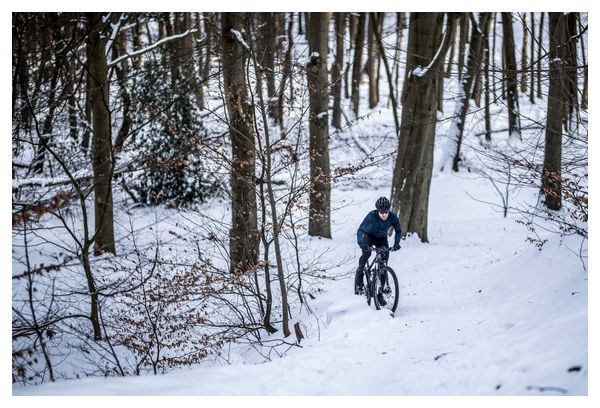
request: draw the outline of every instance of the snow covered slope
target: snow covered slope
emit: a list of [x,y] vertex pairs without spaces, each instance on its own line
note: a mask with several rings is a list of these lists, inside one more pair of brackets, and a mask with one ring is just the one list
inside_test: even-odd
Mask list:
[[[430,244],[423,244],[415,237],[408,238],[399,252],[392,254],[390,264],[399,275],[401,291],[400,309],[394,318],[367,305],[363,298],[352,294],[352,275],[330,283],[310,304],[314,315],[306,313],[296,316],[306,337],[299,347],[291,347],[284,357],[256,364],[251,352],[233,348],[227,365],[208,362],[199,367],[179,370],[165,375],[122,378],[93,378],[12,389],[15,395],[582,395],[588,394],[587,291],[587,273],[578,254],[579,241],[550,236],[542,251],[523,241],[527,231],[523,226],[503,217],[489,206],[473,200],[463,190],[480,198],[493,200],[494,193],[484,180],[440,173],[433,179],[430,218]],[[333,214],[333,241],[313,239],[310,243],[315,249],[328,248],[331,259],[347,254],[357,259],[359,250],[355,243],[354,231],[377,197],[387,194],[387,189],[343,191],[335,190],[332,199],[345,206]],[[351,263],[340,267],[340,272],[352,272],[355,266]]]

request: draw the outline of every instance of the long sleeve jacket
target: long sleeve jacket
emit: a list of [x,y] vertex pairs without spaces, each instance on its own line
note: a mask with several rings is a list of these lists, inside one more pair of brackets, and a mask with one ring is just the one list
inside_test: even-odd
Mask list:
[[367,232],[377,237],[386,237],[390,227],[393,227],[395,231],[395,244],[399,244],[402,234],[402,232],[399,218],[395,213],[390,211],[388,217],[385,221],[380,218],[376,209],[367,214],[360,226],[357,232],[357,241],[360,246],[364,243],[364,237]]

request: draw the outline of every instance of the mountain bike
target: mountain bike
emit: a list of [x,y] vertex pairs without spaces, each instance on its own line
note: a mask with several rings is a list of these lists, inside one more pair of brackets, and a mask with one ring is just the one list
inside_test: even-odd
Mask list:
[[[377,310],[385,309],[389,310],[392,314],[396,311],[399,300],[399,286],[397,277],[393,269],[389,267],[384,259],[385,252],[392,252],[393,248],[381,247],[371,247],[371,251],[375,251],[376,255],[372,262],[367,264],[363,276],[363,286],[368,305],[370,306],[372,300]],[[359,289],[355,286],[355,291]]]

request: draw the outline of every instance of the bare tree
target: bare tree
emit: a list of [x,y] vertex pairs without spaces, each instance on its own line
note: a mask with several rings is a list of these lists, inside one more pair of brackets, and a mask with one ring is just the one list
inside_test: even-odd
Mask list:
[[243,273],[254,268],[257,262],[258,252],[257,213],[255,193],[255,136],[252,124],[253,113],[248,102],[245,64],[248,56],[247,44],[243,42],[241,31],[243,27],[243,22],[239,13],[221,13],[221,54],[223,71],[224,91],[227,110],[229,117],[229,131],[232,148],[232,169],[231,173],[232,207],[232,221],[230,235],[230,269],[232,273]]
[[569,51],[567,46],[568,36],[568,17],[563,13],[549,12],[549,19],[550,43],[549,50],[550,78],[545,139],[546,139],[544,159],[544,166],[542,176],[542,191],[545,196],[545,202],[548,209],[558,211],[561,207],[561,170],[562,136],[563,121],[568,111],[569,91],[568,78],[563,61],[567,60]]
[[[461,85],[462,87],[457,103],[456,112],[459,112],[453,119],[450,129],[449,142],[455,145],[452,168],[456,173],[459,169],[459,164],[461,157],[460,153],[464,131],[466,117],[469,106],[469,97],[473,91],[475,80],[481,69],[481,65],[484,51],[486,32],[488,31],[491,13],[479,13],[478,20],[473,19],[471,37],[467,65],[467,70],[464,72]],[[447,164],[444,162],[443,167]]]
[[506,87],[508,113],[509,129],[509,141],[521,140],[521,127],[518,94],[517,65],[516,60],[512,18],[512,13],[508,13],[502,12],[503,35],[504,33],[503,45],[505,60],[506,75],[504,80]]
[[407,62],[402,100],[402,111],[401,126],[398,150],[393,176],[391,196],[392,208],[399,211],[405,233],[417,233],[423,242],[428,242],[427,230],[428,204],[433,161],[433,153],[438,97],[439,76],[444,76],[443,64],[447,50],[449,49],[456,19],[455,13],[448,14],[448,23],[442,41],[440,34],[443,28],[444,13],[410,13],[409,40]]
[[341,117],[342,112],[341,108],[342,74],[344,67],[344,43],[345,29],[346,13],[341,12],[334,13],[335,22],[336,44],[336,50],[335,59],[332,65],[331,73],[332,93],[333,99],[332,120],[331,125],[337,129],[341,129]]
[[88,64],[88,70],[91,82],[91,106],[93,122],[93,155],[95,222],[96,237],[94,247],[95,254],[106,252],[116,253],[114,233],[112,185],[113,165],[113,159],[110,114],[108,72],[105,50],[106,38],[104,31],[107,27],[107,23],[103,21],[103,13],[86,13],[89,30],[87,41],[87,46],[90,50]]
[[356,35],[354,39],[355,46],[354,51],[354,56],[352,66],[352,86],[351,96],[353,107],[353,111],[357,117],[359,113],[360,93],[360,85],[363,67],[362,64],[362,57],[365,39],[366,13],[359,13],[359,16],[354,18],[356,21]]
[[307,30],[310,59],[307,66],[307,79],[309,94],[309,140],[311,176],[311,182],[309,212],[309,235],[331,238],[330,215],[330,202],[331,180],[329,160],[328,107],[328,78],[327,67],[329,14],[325,13],[310,13],[307,23]]

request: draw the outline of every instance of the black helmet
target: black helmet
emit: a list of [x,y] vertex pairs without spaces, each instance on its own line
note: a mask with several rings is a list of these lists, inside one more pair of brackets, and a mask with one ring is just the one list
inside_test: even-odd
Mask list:
[[375,207],[381,212],[388,212],[391,206],[389,199],[385,197],[380,197],[376,202]]

